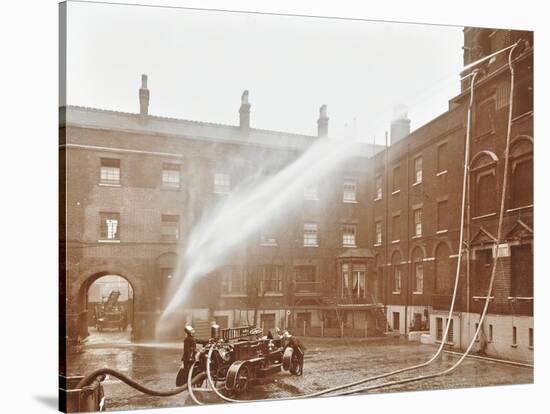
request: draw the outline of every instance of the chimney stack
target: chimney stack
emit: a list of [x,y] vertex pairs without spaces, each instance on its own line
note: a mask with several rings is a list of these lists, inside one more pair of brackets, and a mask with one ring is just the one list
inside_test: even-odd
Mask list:
[[410,120],[407,115],[407,107],[403,105],[399,105],[394,108],[394,117],[391,122],[390,131],[390,146],[397,142],[404,138],[410,134]]
[[242,93],[241,100],[241,105],[239,110],[240,118],[240,128],[244,131],[248,131],[250,127],[250,109],[251,105],[249,104],[248,97],[248,90],[246,90]]
[[139,90],[140,111],[140,115],[148,115],[149,100],[150,92],[149,94],[149,89],[147,87],[147,76],[146,74],[142,74],[141,83],[141,87]]
[[317,122],[318,128],[318,136],[319,138],[328,136],[328,124],[329,118],[327,115],[327,108],[326,104],[323,104],[320,108],[319,118]]

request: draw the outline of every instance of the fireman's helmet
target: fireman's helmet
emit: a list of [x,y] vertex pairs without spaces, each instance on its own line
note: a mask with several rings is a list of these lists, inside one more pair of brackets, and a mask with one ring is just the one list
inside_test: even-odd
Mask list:
[[193,336],[195,332],[194,328],[190,325],[186,325],[184,329],[185,333],[186,333],[191,336]]

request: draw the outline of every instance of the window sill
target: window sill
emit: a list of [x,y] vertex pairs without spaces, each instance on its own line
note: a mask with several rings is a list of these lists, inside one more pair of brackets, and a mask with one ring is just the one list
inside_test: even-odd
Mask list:
[[[343,244],[343,246],[341,247],[346,248],[357,248],[357,245],[356,244],[352,245]],[[317,247],[319,246],[314,246]]]
[[278,243],[260,243],[260,246],[265,247],[278,247]]
[[436,234],[444,234],[448,232],[448,229],[443,229],[445,230],[440,230],[436,231]]
[[390,243],[395,244],[401,243],[400,242],[399,238],[398,240],[394,240]]
[[494,300],[494,296],[486,297],[488,296],[472,296],[473,301],[486,300],[488,297],[490,302],[491,301]]
[[281,297],[285,295],[281,292],[266,292],[262,294],[259,294],[259,296],[264,297]]
[[532,297],[508,297],[507,299],[510,301],[532,301],[535,299]]
[[374,247],[378,247],[382,246],[382,243],[377,243],[372,246]]
[[318,245],[305,245],[302,247],[307,248],[316,248],[320,246]]
[[508,209],[507,208],[506,212],[512,212],[524,210],[528,209],[532,209],[533,208],[533,204],[531,204],[529,205],[524,206]]
[[412,187],[418,186],[418,185],[422,184],[422,181],[418,181],[420,182],[416,182],[412,184]]
[[423,293],[424,292],[420,292],[416,291],[411,293],[414,295],[422,295]]
[[356,200],[343,200],[343,203],[356,204],[359,202]]
[[375,202],[383,200],[382,199],[382,197],[378,197],[373,200]]
[[534,347],[532,346],[528,346],[529,351],[530,350],[534,350]]
[[98,185],[102,187],[121,187],[121,185],[119,184],[100,183]]
[[402,191],[398,190],[396,190],[391,193],[392,195],[396,195],[400,193]]
[[161,190],[165,191],[169,191],[178,192],[181,190],[181,187],[179,187],[161,186]]
[[160,242],[165,243],[176,243],[180,240],[176,239],[161,239]]
[[516,348],[519,346],[516,344],[512,344],[511,346],[512,348]]
[[305,198],[304,196],[304,201],[317,201],[320,199],[318,198]]
[[222,293],[221,296],[223,298],[243,298],[247,297],[247,294],[243,293]]
[[229,191],[213,191],[214,194],[221,195],[229,195],[232,193]]
[[399,295],[402,293],[399,291],[393,291],[392,294],[395,295]]
[[491,213],[479,216],[473,217],[472,220],[476,220],[485,218],[492,217],[497,215],[496,211],[495,213]]
[[416,235],[412,236],[412,239],[418,239],[422,237],[422,235]]
[[436,172],[436,176],[439,176],[437,177],[444,175],[448,173],[448,170],[445,170],[441,171],[437,173]]
[[98,243],[120,243],[120,240],[101,239],[100,240],[99,238]]

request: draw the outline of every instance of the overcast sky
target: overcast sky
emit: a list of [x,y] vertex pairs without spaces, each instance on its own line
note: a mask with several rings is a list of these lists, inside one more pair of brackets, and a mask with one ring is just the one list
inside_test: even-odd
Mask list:
[[327,103],[330,136],[350,135],[366,141],[382,143],[396,104],[408,105],[413,130],[448,109],[448,100],[459,92],[459,72],[462,66],[462,28],[444,26],[218,12],[119,5],[68,2],[67,102],[71,104],[129,112],[139,112],[138,92],[142,72],[149,75],[150,114],[224,124],[238,124],[238,112],[242,90],[249,89],[252,127],[315,135],[319,106]]

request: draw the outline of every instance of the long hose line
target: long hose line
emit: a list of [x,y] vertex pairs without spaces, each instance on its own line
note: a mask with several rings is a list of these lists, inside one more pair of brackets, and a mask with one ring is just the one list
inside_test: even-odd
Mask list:
[[511,129],[513,109],[514,79],[514,70],[512,62],[512,55],[518,43],[512,46],[508,56],[508,63],[510,70],[510,85],[509,104],[508,121],[506,141],[506,146],[504,154],[504,174],[501,194],[496,241],[496,246],[488,289],[488,293],[485,302],[475,333],[468,347],[455,364],[445,370],[431,374],[398,380],[351,390],[335,394],[333,395],[345,395],[393,386],[432,378],[448,374],[455,370],[464,360],[468,355],[474,345],[482,327],[489,305],[494,283],[500,251],[499,247],[502,236],[502,229],[507,185],[509,162],[509,151],[511,136]]
[[[455,304],[458,290],[460,274],[460,268],[464,235],[464,218],[465,214],[467,175],[469,160],[469,139],[471,131],[471,111],[473,104],[473,87],[478,71],[475,71],[472,77],[470,88],[471,92],[468,113],[467,130],[466,137],[463,180],[461,206],[461,219],[460,226],[459,247],[453,293],[448,318],[451,319]],[[450,325],[447,323],[441,343],[436,352],[430,359],[422,363],[381,374],[365,378],[360,380],[304,395],[289,397],[285,399],[296,399],[316,397],[331,393],[343,389],[406,372],[422,368],[432,363],[442,352],[449,332]],[[219,397],[228,402],[238,402],[243,400],[235,400],[222,395],[213,385],[210,376],[207,374],[210,385]],[[274,398],[262,400],[278,400]],[[207,365],[207,373],[209,366],[209,359]],[[211,352],[208,353],[210,358]]]
[[188,391],[191,398],[194,402],[195,404],[199,405],[203,405],[197,398],[194,393],[193,386],[193,380],[192,376],[194,368],[197,362],[195,361],[190,368],[188,375],[187,383],[188,387]]
[[[114,377],[141,392],[152,396],[167,397],[176,395],[188,389],[188,384],[183,385],[167,391],[162,391],[156,390],[143,386],[133,379],[118,371],[108,368],[102,368],[92,372],[80,380],[76,388],[81,389],[85,389],[97,378],[103,375],[109,375]],[[205,377],[205,373],[200,373],[190,381],[194,384],[200,381],[203,381]]]

